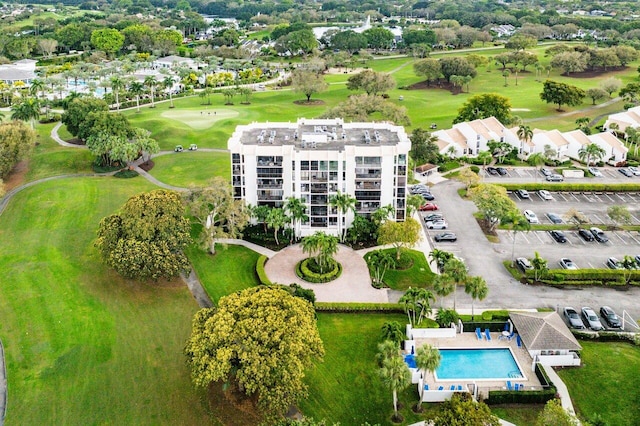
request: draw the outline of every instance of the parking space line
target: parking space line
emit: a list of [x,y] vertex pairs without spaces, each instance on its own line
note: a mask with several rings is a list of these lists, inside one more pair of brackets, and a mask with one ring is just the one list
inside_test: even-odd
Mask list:
[[613,198],[612,198],[610,193],[605,193],[604,195],[608,198],[610,202],[615,202]]
[[595,218],[595,222],[594,220],[593,223],[599,223],[601,224],[606,223],[601,219],[600,219],[598,215],[593,214],[592,217]]
[[627,235],[637,244],[639,244],[639,242],[633,235],[629,230],[627,233]]
[[631,217],[632,222],[640,223],[640,221],[636,216],[632,214]]
[[623,244],[628,245],[628,242],[620,236],[617,232],[613,232],[613,236],[614,234]]
[[570,192],[571,196],[577,201],[579,202],[581,201],[577,198],[576,194],[572,192],[571,194]]
[[561,193],[554,193],[554,198],[557,197],[561,197],[564,202],[568,201],[567,200],[565,196]]

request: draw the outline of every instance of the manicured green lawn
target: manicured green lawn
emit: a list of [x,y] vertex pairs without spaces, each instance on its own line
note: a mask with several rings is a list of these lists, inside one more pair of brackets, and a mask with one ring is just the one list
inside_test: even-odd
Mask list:
[[172,185],[187,188],[193,186],[205,186],[209,180],[216,176],[222,177],[226,179],[230,179],[230,158],[228,153],[218,152],[206,152],[198,151],[194,152],[184,151],[186,152],[164,155],[160,156],[153,159],[155,166],[149,173],[162,182]]
[[609,426],[623,426],[636,424],[640,416],[640,406],[637,402],[640,398],[640,348],[624,343],[612,342],[598,343],[586,341],[579,341],[583,348],[580,354],[583,365],[579,368],[567,368],[557,372],[567,386],[576,410],[580,417],[586,421],[597,412],[604,418]]
[[[379,424],[390,424],[390,418],[393,412],[392,393],[383,386],[378,374],[379,369],[375,361],[381,326],[388,321],[398,321],[404,325],[405,316],[398,314],[393,315],[373,314],[340,314],[318,313],[318,326],[326,351],[324,362],[317,365],[308,372],[305,381],[309,387],[309,397],[298,405],[303,413],[316,419],[325,419],[331,424],[339,422],[344,425]],[[405,407],[402,412],[407,424],[419,421],[421,417],[411,412],[411,407],[418,399],[416,385],[412,385],[398,396]]]
[[188,254],[194,268],[202,284],[212,300],[216,303],[221,297],[243,289],[258,285],[259,281],[255,271],[255,267],[259,254],[243,246],[227,245],[216,245],[216,255],[211,255],[197,248],[190,248]]
[[[411,287],[429,287],[435,274],[431,271],[427,260],[422,252],[414,250],[404,250],[402,256],[411,260],[412,265],[407,269],[402,270],[388,269],[383,280],[387,286],[395,290],[405,290]],[[395,260],[395,249],[385,249]]]
[[179,281],[160,287],[123,280],[101,263],[93,246],[97,224],[102,217],[115,211],[133,194],[152,188],[143,179],[127,181],[109,178],[76,178],[46,182],[20,192],[0,217],[0,261],[2,296],[0,300],[0,332],[5,348],[9,389],[7,424],[208,424],[210,420],[198,392],[192,387],[182,351],[190,330],[191,318],[198,308],[187,288]]

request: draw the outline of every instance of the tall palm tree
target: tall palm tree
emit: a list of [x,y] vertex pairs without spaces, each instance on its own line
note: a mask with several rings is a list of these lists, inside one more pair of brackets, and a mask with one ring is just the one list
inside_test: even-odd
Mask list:
[[433,281],[433,287],[436,294],[441,297],[440,302],[440,307],[443,307],[444,298],[453,292],[456,284],[452,277],[448,274],[445,273],[436,275]]
[[447,261],[454,257],[453,253],[438,249],[433,249],[429,254],[429,258],[437,264],[438,270],[441,273]]
[[[416,366],[419,370],[423,370],[427,372],[432,373],[437,369],[440,364],[441,360],[441,356],[440,351],[436,348],[428,344],[425,344],[417,348],[415,356],[415,360]],[[416,407],[418,407],[421,411],[421,401],[419,401]]]
[[289,220],[281,208],[272,208],[267,216],[266,221],[268,227],[274,229],[274,234],[275,240],[277,245],[279,245],[278,234],[279,230],[287,224]]
[[469,294],[472,298],[472,321],[474,321],[474,301],[477,299],[481,301],[487,296],[488,292],[488,287],[486,281],[480,276],[473,276],[468,279],[465,284],[465,293]]
[[454,257],[447,262],[444,267],[444,273],[450,275],[455,285],[453,290],[454,298],[453,309],[456,310],[456,300],[457,286],[462,284],[466,281],[468,274],[467,268],[463,261],[455,257]]
[[329,201],[330,206],[336,208],[339,214],[338,221],[338,230],[341,242],[344,242],[346,228],[343,230],[343,222],[344,218],[349,211],[356,212],[356,204],[357,200],[352,196],[348,194],[339,192],[338,190],[337,194],[332,196]]
[[515,245],[517,233],[522,231],[527,232],[531,230],[531,225],[527,219],[517,210],[510,211],[503,219],[502,223],[506,225],[511,230],[513,234],[512,249],[512,265],[515,261]]
[[308,254],[315,259],[322,273],[324,269],[333,258],[333,255],[337,254],[338,246],[338,238],[318,231],[312,235],[302,238],[302,248],[303,252]]
[[28,121],[32,129],[36,128],[35,127],[35,120],[39,118],[40,114],[40,105],[38,99],[30,97],[26,98],[20,102],[12,105],[11,108],[12,113],[11,117],[15,120]]
[[150,107],[155,109],[155,90],[158,85],[158,82],[155,77],[156,76],[149,76],[145,77],[144,84],[146,86],[149,88],[151,97],[151,103]]
[[376,359],[379,366],[382,367],[385,361],[391,358],[399,355],[399,344],[390,339],[386,339],[377,345],[378,351],[376,354]]
[[380,371],[380,376],[384,385],[393,392],[394,419],[398,419],[398,400],[397,395],[398,391],[405,389],[411,383],[411,374],[407,365],[399,354],[390,358],[385,361]]
[[422,320],[432,313],[431,302],[435,299],[433,295],[429,290],[422,288],[416,288],[410,287],[399,300],[399,304],[401,304],[408,317],[410,324],[413,326],[420,324]]
[[174,106],[172,96],[172,89],[175,82],[174,83],[173,77],[169,76],[166,76],[162,81],[162,85],[165,90],[168,90],[170,99],[170,108],[174,108]]
[[143,83],[136,81],[132,81],[129,86],[128,89],[130,93],[136,96],[136,100],[137,110],[138,114],[140,111],[140,96],[145,92]]
[[538,179],[540,169],[539,168],[540,166],[544,164],[545,160],[544,155],[541,153],[535,153],[530,155],[527,159],[528,163],[536,168],[535,179],[536,184]]
[[296,240],[300,238],[300,227],[302,222],[307,221],[309,217],[306,213],[307,207],[303,199],[292,196],[287,198],[284,205],[285,212],[287,212],[294,226],[294,236]]
[[532,139],[534,133],[530,126],[526,125],[520,125],[517,131],[517,135],[520,140],[526,143],[529,143]]
[[397,345],[405,339],[405,332],[399,322],[395,321],[389,321],[385,322],[381,328],[382,335],[384,340],[392,341]]
[[600,160],[606,153],[606,151],[595,143],[591,143],[585,146],[584,146],[578,151],[578,155],[581,160],[585,161],[585,157],[587,166],[591,165],[592,159],[596,162]]
[[123,80],[119,77],[117,76],[113,76],[110,81],[113,94],[114,94],[116,106],[116,110],[119,110],[120,103],[119,102],[119,95],[120,91],[124,88],[125,85]]

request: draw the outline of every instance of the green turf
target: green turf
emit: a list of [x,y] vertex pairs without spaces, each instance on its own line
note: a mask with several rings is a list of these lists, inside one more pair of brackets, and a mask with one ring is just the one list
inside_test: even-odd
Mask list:
[[0,332],[5,348],[9,389],[7,424],[207,424],[209,420],[198,393],[192,388],[181,350],[190,331],[191,318],[198,308],[185,286],[158,288],[152,284],[142,284],[121,279],[99,261],[93,242],[98,220],[119,208],[130,195],[151,189],[147,181],[94,178],[54,180],[19,192],[0,218],[0,262],[2,293],[0,300]]
[[216,245],[216,255],[211,255],[197,248],[191,248],[188,253],[193,266],[203,286],[212,300],[216,303],[221,297],[243,289],[258,285],[259,281],[254,268],[260,254],[241,246],[229,245]]
[[537,418],[544,408],[544,405],[540,404],[504,404],[506,405],[490,406],[492,413],[500,418],[519,426],[524,426],[535,425]]
[[[395,290],[405,290],[411,287],[429,287],[435,274],[431,271],[426,258],[422,252],[414,250],[404,250],[402,256],[411,260],[411,267],[403,270],[388,269],[383,279],[384,283],[389,287]],[[385,249],[395,260],[395,249]]]
[[[383,386],[378,374],[378,367],[375,361],[375,356],[380,338],[380,328],[386,321],[397,321],[404,323],[405,315],[359,314],[338,314],[318,313],[318,326],[326,352],[324,361],[308,371],[305,381],[309,387],[309,397],[300,402],[299,406],[305,415],[318,419],[327,419],[331,425],[338,422],[343,425],[380,424],[389,424],[393,412],[392,393]],[[405,407],[403,414],[409,424],[419,420],[418,416],[412,413],[410,407],[418,398],[416,386],[412,385],[398,396]]]
[[640,368],[640,348],[625,343],[611,342],[598,343],[586,341],[579,341],[583,348],[580,354],[582,363],[581,368],[573,368],[561,369],[558,373],[567,386],[576,410],[581,418],[587,420],[597,412],[607,421],[608,426],[623,426],[636,424],[640,416],[640,406],[636,403],[640,398],[640,377],[637,373]]
[[186,188],[193,186],[205,186],[209,180],[216,176],[222,177],[226,179],[230,179],[230,165],[229,154],[225,152],[206,152],[198,151],[194,152],[184,151],[185,152],[165,155],[160,156],[153,159],[155,165],[149,173],[163,183]]

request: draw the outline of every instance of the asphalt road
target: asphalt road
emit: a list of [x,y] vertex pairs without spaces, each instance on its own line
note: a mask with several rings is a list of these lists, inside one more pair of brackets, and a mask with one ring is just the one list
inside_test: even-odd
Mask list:
[[[583,306],[590,306],[597,311],[601,305],[609,305],[620,314],[625,310],[635,318],[640,317],[639,289],[635,288],[625,291],[599,287],[580,289],[560,289],[543,286],[530,286],[521,284],[512,277],[503,266],[503,261],[511,259],[512,241],[509,235],[500,234],[500,243],[491,243],[484,235],[473,216],[476,209],[474,203],[460,198],[457,191],[462,185],[458,182],[449,180],[435,185],[432,190],[438,204],[449,225],[448,230],[455,232],[458,236],[458,241],[454,243],[437,243],[431,241],[433,247],[449,251],[464,259],[472,275],[479,275],[484,277],[489,287],[489,295],[482,301],[475,301],[473,306],[485,308],[561,308],[565,306],[573,306],[579,309]],[[569,251],[568,247],[584,252],[585,256],[606,260],[607,255],[620,255],[617,253],[640,254],[640,244],[630,240],[624,249],[616,244],[602,245],[595,243],[581,247],[577,244],[563,245],[550,241],[545,241],[546,233],[541,236],[542,241],[534,242],[537,235],[531,234],[524,238],[521,232],[516,239],[516,256],[521,255],[531,258],[536,247],[541,247],[541,255],[549,258],[550,266]],[[456,299],[456,309],[471,309],[472,300],[462,289],[458,289]],[[450,296],[445,300],[445,306],[452,306],[454,297]],[[579,256],[575,260],[581,267],[589,266],[580,264],[583,258]],[[431,237],[440,231],[428,231]],[[531,178],[525,180],[530,183]]]

